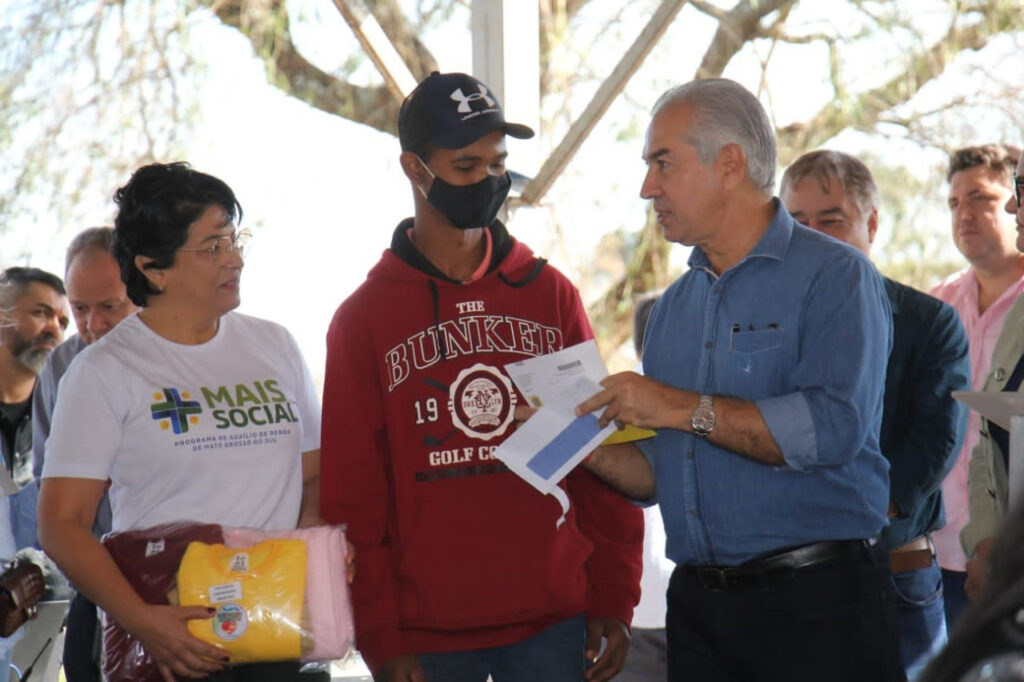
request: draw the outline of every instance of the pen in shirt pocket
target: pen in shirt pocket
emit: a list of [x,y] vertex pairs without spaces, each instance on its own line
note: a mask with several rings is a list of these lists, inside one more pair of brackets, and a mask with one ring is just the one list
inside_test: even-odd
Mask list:
[[[772,322],[765,325],[764,329],[771,330],[778,330],[779,328],[778,323]],[[742,326],[738,323],[734,323],[732,326],[732,333],[738,333],[742,331]],[[756,327],[752,324],[747,324],[747,331],[757,331]]]

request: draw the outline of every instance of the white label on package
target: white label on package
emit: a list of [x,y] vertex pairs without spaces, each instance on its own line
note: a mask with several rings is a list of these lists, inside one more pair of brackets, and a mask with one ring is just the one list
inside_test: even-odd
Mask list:
[[242,598],[242,588],[240,582],[236,581],[230,583],[214,585],[209,588],[209,595],[211,604],[217,604],[228,601],[239,600]]
[[241,552],[234,555],[231,560],[229,566],[229,570],[235,572],[249,572],[249,554],[247,553]]
[[159,539],[161,540],[148,542],[145,551],[145,557],[148,558],[164,551],[165,547],[165,543],[163,539]]

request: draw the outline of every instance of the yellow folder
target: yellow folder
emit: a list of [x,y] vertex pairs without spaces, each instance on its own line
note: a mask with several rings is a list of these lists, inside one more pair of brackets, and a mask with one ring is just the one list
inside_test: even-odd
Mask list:
[[610,445],[631,442],[650,438],[656,435],[655,431],[642,428],[632,425],[627,424],[624,428],[617,430],[601,443],[603,445]]

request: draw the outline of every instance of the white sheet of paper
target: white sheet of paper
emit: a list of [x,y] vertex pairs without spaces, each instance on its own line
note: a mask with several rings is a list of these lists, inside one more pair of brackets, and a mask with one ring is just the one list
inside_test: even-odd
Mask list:
[[1024,494],[1024,416],[1016,415],[1011,418],[1011,428],[1009,432],[1009,440],[1010,452],[1008,458],[1009,463],[1008,472],[1008,502],[1007,509],[1012,509],[1021,499]]
[[953,391],[952,396],[968,405],[982,416],[1008,431],[1011,429],[1011,417],[1017,415],[1024,415],[1024,393],[999,391]]
[[569,416],[553,409],[541,408],[500,445],[493,454],[524,480],[542,493],[554,495],[562,509],[562,514],[555,524],[561,526],[570,507],[569,499],[558,483],[607,437],[615,430],[614,423],[601,429],[594,414],[581,417]]
[[499,446],[494,454],[520,476],[541,492],[550,493],[564,477],[606,437],[616,428],[611,424],[601,429],[594,415],[568,418],[563,414],[551,409],[540,409]]
[[601,390],[598,382],[608,374],[594,341],[588,341],[555,353],[509,364],[505,369],[530,404],[538,408],[537,412],[498,447],[493,454],[514,472],[539,491],[557,497],[563,513],[556,523],[561,525],[569,508],[569,500],[558,484],[573,468],[615,430],[614,423],[600,429],[596,415],[576,416],[574,410],[578,404]]
[[[553,353],[508,364],[504,368],[532,408],[545,407],[574,416],[575,406],[601,389],[598,383],[608,375],[607,369],[594,340],[590,340]],[[580,378],[590,380],[585,383],[577,383]]]

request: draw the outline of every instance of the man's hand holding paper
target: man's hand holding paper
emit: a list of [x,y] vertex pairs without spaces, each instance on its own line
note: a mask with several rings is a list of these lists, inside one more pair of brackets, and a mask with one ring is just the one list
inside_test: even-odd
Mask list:
[[604,378],[600,383],[603,389],[577,406],[576,415],[583,415],[605,408],[599,419],[600,426],[605,426],[613,421],[621,428],[627,424],[645,429],[668,428],[680,428],[689,413],[673,399],[678,392],[654,380],[634,372],[621,372]]

